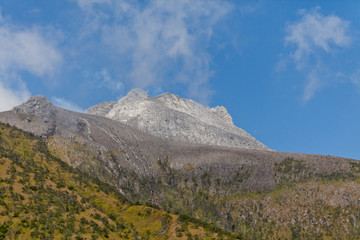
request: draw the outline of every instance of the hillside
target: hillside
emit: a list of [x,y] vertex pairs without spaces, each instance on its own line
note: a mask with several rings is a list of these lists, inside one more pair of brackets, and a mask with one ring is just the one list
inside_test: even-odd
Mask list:
[[202,228],[202,223],[191,223],[191,219],[185,217],[172,214],[147,206],[133,204],[120,195],[114,188],[87,175],[74,170],[65,163],[51,155],[42,139],[4,124],[0,124],[0,239],[150,239],[212,239],[217,238],[228,239],[230,235],[220,231],[220,235],[211,230],[211,226],[205,224],[206,229]]

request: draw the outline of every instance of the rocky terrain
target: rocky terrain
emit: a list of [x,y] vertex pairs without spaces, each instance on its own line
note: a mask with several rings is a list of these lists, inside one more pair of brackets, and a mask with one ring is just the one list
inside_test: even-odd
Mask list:
[[180,214],[185,218],[212,224],[226,232],[230,232],[245,239],[325,239],[329,236],[339,239],[353,239],[360,235],[360,202],[358,201],[360,181],[360,164],[354,160],[328,156],[278,152],[264,150],[227,147],[171,141],[150,135],[128,125],[105,117],[72,112],[53,106],[45,97],[37,96],[10,111],[0,113],[0,121],[32,133],[43,138],[51,154],[78,170],[95,177],[101,181],[112,186],[129,201],[151,205],[172,213]]
[[165,93],[159,96],[150,98],[142,89],[134,89],[117,102],[103,102],[89,108],[85,113],[109,118],[120,122],[150,134],[167,140],[196,143],[221,146],[265,150],[271,150],[240,128],[237,127],[233,124],[232,119],[225,107],[208,108],[191,100],[185,99],[170,93]]

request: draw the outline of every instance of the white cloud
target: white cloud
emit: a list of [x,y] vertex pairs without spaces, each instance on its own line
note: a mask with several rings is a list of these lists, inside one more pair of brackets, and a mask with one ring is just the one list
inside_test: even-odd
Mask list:
[[[335,15],[324,15],[319,12],[319,8],[308,11],[302,10],[299,12],[302,16],[299,21],[289,24],[287,28],[287,34],[285,38],[285,43],[288,45],[295,45],[295,50],[290,53],[290,57],[294,62],[297,69],[307,76],[307,81],[303,95],[303,101],[306,102],[310,100],[320,88],[326,85],[326,81],[332,78],[328,76],[327,80],[319,73],[324,71],[327,67],[322,65],[324,53],[330,58],[335,49],[343,48],[349,46],[352,40],[350,33],[350,23]],[[279,63],[284,63],[288,61],[283,60]]]
[[84,112],[84,109],[83,109],[79,106],[63,98],[53,97],[52,99],[52,103],[55,105],[65,109],[77,112]]
[[[110,48],[113,55],[117,55],[119,61],[130,63],[130,70],[126,71],[125,79],[130,78],[132,87],[149,88],[159,88],[181,84],[187,87],[189,96],[203,102],[207,102],[212,92],[209,87],[209,80],[212,75],[210,68],[211,58],[207,52],[209,44],[216,26],[231,10],[231,6],[226,1],[210,0],[175,0],[171,1],[165,0],[156,0],[143,3],[136,1],[109,0],[102,8],[95,6],[91,9],[87,8],[85,12],[89,15],[87,19],[95,19],[87,29],[98,31],[94,34],[101,34],[103,43]],[[83,1],[78,0],[80,7]],[[109,7],[103,12],[104,6]]]
[[77,0],[78,5],[82,8],[88,8],[93,6],[91,5],[97,4],[108,3],[111,1],[109,0]]
[[0,6],[0,24],[4,22],[3,16],[2,13],[2,9]]
[[17,70],[25,70],[33,74],[40,76],[53,73],[61,61],[61,55],[59,51],[43,37],[40,31],[35,28],[33,29],[19,29],[16,27],[10,26],[6,24],[0,24],[0,71]]
[[0,81],[0,111],[5,111],[10,110],[15,106],[19,105],[24,102],[30,97],[30,93],[29,92],[24,84],[21,84],[16,90],[6,87]]
[[124,87],[122,82],[118,80],[113,79],[113,78],[107,69],[102,69],[101,72],[98,73],[99,77],[101,80],[100,85],[101,87],[105,87],[113,91],[122,91]]
[[16,26],[5,20],[0,11],[0,101],[0,110],[7,110],[24,101],[31,95],[21,79],[21,72],[25,71],[40,77],[51,74],[54,72],[61,62],[62,57],[60,52],[56,48],[49,40],[45,38],[43,33],[38,28],[23,28],[20,26]]
[[261,1],[257,1],[241,2],[240,1],[236,4],[238,4],[241,6],[237,8],[239,9],[240,14],[245,15],[251,14],[257,11],[262,8],[265,2],[260,0]]
[[354,73],[350,75],[350,81],[355,85],[359,87],[360,87],[360,66]]
[[305,87],[303,96],[303,100],[305,103],[309,101],[314,95],[317,90],[321,88],[322,84],[321,78],[319,76],[317,71],[315,70],[311,72],[310,72],[307,77],[307,82]]
[[334,47],[343,47],[348,46],[351,42],[351,38],[349,34],[349,27],[350,23],[335,15],[331,15],[325,16],[318,12],[318,8],[308,12],[304,10],[300,11],[302,17],[299,21],[289,25],[287,30],[288,34],[285,39],[285,43],[296,44],[296,51],[292,53],[292,57],[299,63],[310,54],[316,54],[315,50],[322,50],[328,53]]

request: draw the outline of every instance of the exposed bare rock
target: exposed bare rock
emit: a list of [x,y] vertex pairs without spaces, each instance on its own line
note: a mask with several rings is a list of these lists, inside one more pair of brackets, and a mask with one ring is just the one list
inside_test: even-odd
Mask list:
[[54,109],[53,105],[51,103],[48,99],[43,96],[32,96],[34,97],[30,97],[28,101],[21,105],[14,108],[14,111],[18,114],[24,114],[36,116],[43,116],[50,115],[53,113]]
[[107,114],[112,108],[116,102],[114,101],[111,101],[107,102],[102,102],[94,106],[90,107],[87,111],[94,113],[93,115],[103,116]]
[[104,102],[89,108],[85,113],[106,117],[123,123],[158,137],[174,141],[197,143],[211,145],[241,148],[250,149],[271,150],[258,141],[242,129],[237,127],[233,123],[232,118],[224,106],[218,106],[214,108],[210,108],[202,105],[191,100],[185,99],[170,93],[165,93],[159,96],[151,98],[145,92],[140,89],[133,89],[128,95],[116,102]]

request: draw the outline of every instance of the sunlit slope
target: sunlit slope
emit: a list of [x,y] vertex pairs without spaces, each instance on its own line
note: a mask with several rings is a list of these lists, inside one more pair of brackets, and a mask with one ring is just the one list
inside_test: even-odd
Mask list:
[[219,232],[215,233],[216,229],[204,223],[191,223],[191,219],[175,215],[150,207],[133,204],[126,200],[111,187],[89,176],[75,171],[62,161],[51,155],[42,139],[4,124],[0,124],[0,239],[136,239],[187,239],[191,237],[196,239],[231,238],[229,234]]

